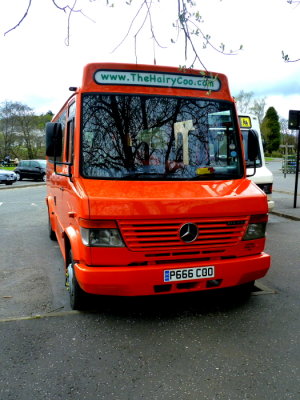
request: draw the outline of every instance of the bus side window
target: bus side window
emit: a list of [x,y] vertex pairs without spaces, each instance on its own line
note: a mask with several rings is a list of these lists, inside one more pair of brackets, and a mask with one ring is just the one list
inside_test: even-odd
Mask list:
[[74,133],[74,118],[73,118],[67,122],[67,141],[66,160],[68,162],[73,162],[73,153],[74,147],[73,143]]
[[66,161],[71,163],[73,162],[74,144],[74,138],[75,118],[75,102],[70,105],[67,126],[67,141],[66,146],[67,144],[66,155]]

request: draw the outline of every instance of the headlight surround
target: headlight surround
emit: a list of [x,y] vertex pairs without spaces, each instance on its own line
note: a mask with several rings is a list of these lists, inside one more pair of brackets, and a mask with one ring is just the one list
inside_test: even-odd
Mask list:
[[267,221],[268,219],[268,215],[266,214],[262,214],[264,215],[255,215],[250,217],[250,219],[247,230],[243,238],[243,241],[250,240],[260,239],[265,237]]
[[100,221],[88,220],[80,219],[80,229],[83,245],[90,247],[125,247],[124,243],[119,230],[115,221]]

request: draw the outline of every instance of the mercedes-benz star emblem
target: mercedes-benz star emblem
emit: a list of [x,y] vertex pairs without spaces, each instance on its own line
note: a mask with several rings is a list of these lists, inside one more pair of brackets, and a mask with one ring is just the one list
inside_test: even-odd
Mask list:
[[187,223],[183,225],[182,225],[179,232],[181,240],[187,243],[190,243],[196,240],[198,236],[198,226],[192,223]]

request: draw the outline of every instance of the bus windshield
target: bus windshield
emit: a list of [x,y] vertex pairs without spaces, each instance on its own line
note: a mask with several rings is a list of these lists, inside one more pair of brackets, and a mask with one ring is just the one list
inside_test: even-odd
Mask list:
[[156,96],[120,94],[106,94],[84,93],[82,97],[81,132],[81,172],[84,177],[89,178],[127,180],[208,180],[235,179],[243,177],[243,165],[238,132],[234,117],[235,113],[233,103],[211,99],[198,99],[186,97]]

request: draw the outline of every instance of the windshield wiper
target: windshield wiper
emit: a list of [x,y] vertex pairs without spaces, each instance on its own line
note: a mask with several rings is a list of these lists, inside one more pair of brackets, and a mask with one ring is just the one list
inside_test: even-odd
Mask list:
[[202,175],[198,175],[191,178],[189,179],[194,180],[215,180],[228,180],[232,179],[237,178],[235,175],[231,174],[227,174],[221,173],[223,174],[214,173],[212,174]]
[[133,173],[125,175],[122,177],[118,179],[122,180],[126,180],[137,179],[145,177],[146,178],[150,177],[152,178],[156,177],[162,179],[160,178],[164,178],[168,175],[165,173],[146,172],[142,172],[140,173]]

